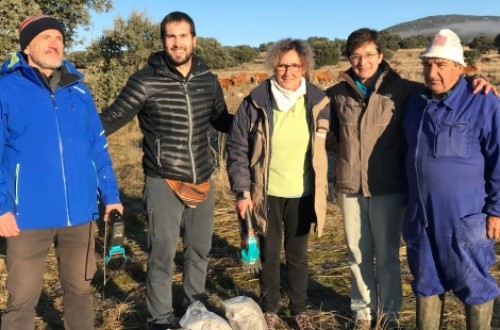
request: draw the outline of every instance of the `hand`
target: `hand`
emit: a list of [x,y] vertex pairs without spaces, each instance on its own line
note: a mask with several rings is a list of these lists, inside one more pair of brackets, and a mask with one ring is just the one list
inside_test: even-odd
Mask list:
[[249,208],[251,212],[253,209],[253,203],[251,199],[252,198],[244,198],[246,199],[241,199],[237,201],[236,205],[236,209],[240,218],[243,219],[245,219],[246,215],[246,209]]
[[500,217],[493,216],[488,214],[487,219],[487,237],[490,239],[500,239]]
[[0,236],[7,237],[9,237],[18,236],[20,231],[17,225],[17,223],[14,216],[11,212],[8,212],[0,216]]
[[494,95],[498,96],[498,94],[497,90],[495,86],[490,84],[489,83],[487,79],[481,76],[475,76],[472,82],[473,89],[473,93],[476,94],[482,91],[483,91],[483,94],[487,94],[491,91],[492,91]]
[[103,218],[104,221],[108,221],[109,217],[109,213],[113,210],[117,210],[119,213],[123,215],[124,208],[122,204],[120,203],[116,203],[118,204],[112,204],[106,205],[105,210],[105,212]]

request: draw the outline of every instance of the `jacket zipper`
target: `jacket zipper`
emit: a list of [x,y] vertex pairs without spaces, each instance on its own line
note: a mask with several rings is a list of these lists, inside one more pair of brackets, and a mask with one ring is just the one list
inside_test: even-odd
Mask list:
[[187,106],[188,122],[188,149],[189,155],[191,162],[191,167],[193,175],[193,183],[194,185],[197,181],[197,175],[195,165],[194,157],[192,147],[193,130],[192,115],[192,109],[189,95],[187,85],[187,81],[183,81],[183,85],[186,99]]
[[416,183],[418,194],[418,202],[422,210],[423,217],[425,229],[428,227],[428,221],[427,214],[424,203],[422,199],[422,187],[420,183],[420,173],[423,172],[420,165],[420,155],[419,151],[421,139],[423,122],[426,113],[427,113],[429,107],[429,103],[428,101],[425,108],[422,112],[419,119],[419,125],[417,133],[417,138],[415,152],[415,162],[414,160],[415,167],[416,179]]
[[64,194],[66,207],[64,208],[66,209],[67,225],[72,226],[69,213],[69,205],[67,187],[67,183],[64,162],[64,153],[60,129],[59,118],[57,113],[58,107],[56,102],[54,93],[51,93],[51,97],[54,107],[54,114],[57,132],[58,142],[59,146],[60,160],[62,174]]
[[16,164],[15,175],[15,179],[16,177],[15,184],[15,213],[17,216],[18,212],[19,196],[18,189],[19,191],[19,182],[20,164],[18,163]]

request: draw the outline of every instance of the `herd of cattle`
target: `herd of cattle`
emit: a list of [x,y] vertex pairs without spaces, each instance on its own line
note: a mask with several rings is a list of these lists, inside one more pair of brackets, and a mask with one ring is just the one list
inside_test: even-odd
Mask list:
[[[231,88],[235,86],[239,86],[247,84],[257,84],[269,78],[270,74],[263,72],[256,72],[251,74],[245,71],[244,71],[234,74],[229,77],[218,77],[219,81],[223,89],[227,91]],[[317,70],[313,72],[312,81],[313,83],[321,85],[330,85],[337,81],[341,80],[341,76],[342,70],[336,75],[332,74],[331,71],[325,70]],[[479,71],[479,66],[475,65],[471,65],[464,68],[464,72],[466,75],[469,74],[474,73]],[[401,73],[399,68],[394,69],[397,73]]]
[[[238,86],[246,84],[257,84],[269,78],[271,74],[263,72],[256,72],[251,74],[247,72],[243,71],[233,75],[229,77],[219,77],[218,79],[223,89],[227,91],[234,86]],[[318,84],[330,84],[334,82],[334,76],[328,71],[324,70],[322,71],[313,71],[313,77],[312,82]]]
[[250,75],[246,72],[241,72],[237,75],[233,75],[228,78],[224,78],[218,77],[219,81],[223,89],[227,91],[232,87],[242,85],[249,83],[253,84],[254,83],[259,83],[269,78],[271,76],[267,73],[261,72],[257,72]]

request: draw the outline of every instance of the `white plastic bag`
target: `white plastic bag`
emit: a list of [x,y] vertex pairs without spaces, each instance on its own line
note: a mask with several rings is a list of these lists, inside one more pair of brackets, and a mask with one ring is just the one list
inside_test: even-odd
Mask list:
[[227,321],[221,317],[214,313],[207,310],[205,306],[200,301],[194,301],[188,308],[186,312],[180,321],[180,325],[181,325],[183,329],[192,330],[231,330],[231,327]]
[[266,330],[268,329],[261,309],[253,299],[243,296],[240,296],[223,301],[226,309],[226,316],[230,323],[233,330]]

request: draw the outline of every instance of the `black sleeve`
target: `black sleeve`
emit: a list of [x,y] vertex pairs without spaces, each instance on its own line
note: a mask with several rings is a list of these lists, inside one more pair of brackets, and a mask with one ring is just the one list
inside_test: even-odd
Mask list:
[[227,106],[225,102],[223,93],[219,81],[215,78],[215,92],[214,99],[213,108],[210,120],[213,127],[217,130],[224,133],[229,133],[233,120],[233,115],[228,112]]
[[226,163],[230,184],[232,191],[236,193],[247,192],[251,190],[250,161],[249,159],[251,147],[249,141],[249,136],[248,127],[250,126],[249,121],[250,103],[248,98],[245,98],[238,108],[234,117],[234,121],[230,130],[226,144],[226,148],[227,156]]
[[107,135],[112,134],[131,120],[132,120],[143,107],[146,100],[146,88],[142,82],[131,77],[111,106],[99,114],[106,134]]

